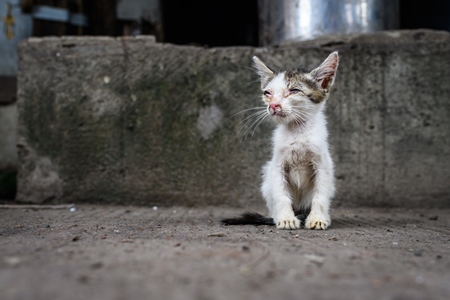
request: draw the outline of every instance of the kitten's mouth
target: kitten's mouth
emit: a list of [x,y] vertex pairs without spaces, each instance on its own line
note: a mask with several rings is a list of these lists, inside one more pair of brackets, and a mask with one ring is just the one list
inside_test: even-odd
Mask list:
[[272,107],[270,106],[268,109],[268,111],[271,116],[283,117],[287,116],[286,115],[282,110],[280,106]]
[[286,117],[286,114],[284,112],[280,112],[274,111],[276,112],[270,112],[270,115],[273,117],[278,117],[282,118]]
[[274,116],[282,118],[286,117],[286,114],[281,112],[282,113],[275,113],[271,115]]

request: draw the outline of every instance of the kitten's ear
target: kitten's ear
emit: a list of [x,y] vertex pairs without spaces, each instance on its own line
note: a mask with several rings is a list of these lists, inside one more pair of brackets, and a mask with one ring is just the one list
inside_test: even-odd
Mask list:
[[273,71],[262,62],[257,56],[253,56],[254,67],[255,67],[257,73],[260,77],[261,83],[261,88],[264,88],[267,84],[274,76],[275,75]]
[[310,73],[315,80],[316,80],[323,89],[327,89],[332,86],[335,80],[339,61],[338,51],[334,51],[336,52],[331,53],[319,67],[315,69]]

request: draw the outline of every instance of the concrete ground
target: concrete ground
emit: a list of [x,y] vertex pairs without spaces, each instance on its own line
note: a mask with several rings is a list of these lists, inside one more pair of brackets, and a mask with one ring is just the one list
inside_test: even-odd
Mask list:
[[19,299],[237,299],[450,299],[450,210],[398,209],[336,209],[332,212],[333,224],[327,231],[279,231],[269,226],[223,226],[217,220],[238,214],[241,209],[219,208],[157,208],[77,205],[74,213],[68,210],[0,209],[0,295],[2,300]]

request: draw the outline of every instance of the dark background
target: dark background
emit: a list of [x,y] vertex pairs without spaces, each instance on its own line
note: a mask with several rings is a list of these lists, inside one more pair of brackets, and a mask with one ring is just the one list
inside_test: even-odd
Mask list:
[[[210,47],[219,46],[247,45],[252,46],[258,46],[258,0],[232,0],[222,1],[200,0],[161,0],[160,7],[161,20],[157,23],[142,22],[117,20],[115,13],[116,0],[98,0],[94,1],[78,0],[34,0],[32,4],[42,4],[59,7],[64,7],[75,12],[82,12],[88,16],[90,25],[86,28],[80,28],[65,24],[58,24],[49,21],[35,20],[34,31],[34,36],[61,35],[105,35],[116,36],[127,35],[138,25],[142,34],[152,34],[156,36],[158,41],[179,44],[192,44]],[[400,0],[400,29],[411,29],[426,28],[450,31],[450,0]]]

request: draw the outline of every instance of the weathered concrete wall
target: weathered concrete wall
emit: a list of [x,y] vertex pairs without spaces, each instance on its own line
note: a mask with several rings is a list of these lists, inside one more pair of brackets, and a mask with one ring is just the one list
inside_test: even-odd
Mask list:
[[336,205],[449,206],[450,178],[450,126],[448,121],[450,109],[450,35],[444,32],[413,31],[409,32],[393,32],[338,38],[325,38],[308,42],[287,44],[276,48],[224,48],[208,49],[159,44],[148,38],[130,39],[96,38],[32,39],[22,44],[20,50],[19,93],[19,155],[18,200],[34,202],[55,201],[86,201],[159,205],[177,204],[194,205],[219,204],[243,206],[262,202],[259,192],[260,168],[269,157],[271,124],[265,123],[242,143],[241,123],[251,112],[231,116],[237,112],[260,105],[259,84],[250,66],[251,56],[256,54],[275,68],[300,65],[309,68],[315,67],[333,50],[340,51],[341,59],[335,88],[328,103],[328,108],[331,150],[336,164],[337,189]]

